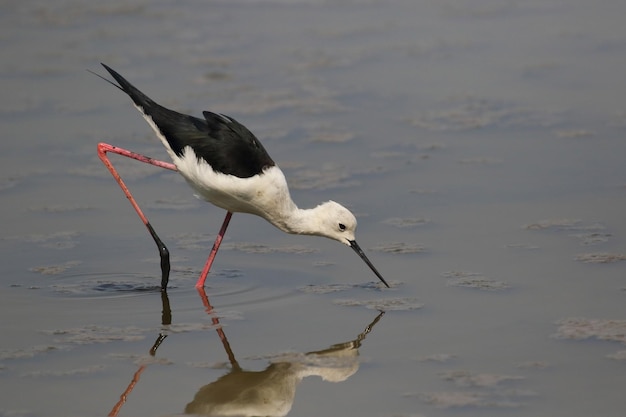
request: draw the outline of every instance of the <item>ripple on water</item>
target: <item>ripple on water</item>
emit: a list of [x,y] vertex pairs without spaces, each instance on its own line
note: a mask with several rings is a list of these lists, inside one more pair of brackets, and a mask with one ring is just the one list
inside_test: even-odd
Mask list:
[[[293,287],[278,284],[291,281],[291,277],[266,276],[272,271],[258,271],[253,278],[237,269],[220,269],[211,272],[207,281],[206,294],[219,312],[220,317],[224,315],[224,310],[236,306],[249,306],[269,303],[273,304],[280,303],[287,299],[304,295]],[[74,273],[70,274],[55,269],[55,277],[45,280],[52,283],[32,287],[55,296],[71,298],[109,298],[132,297],[148,294],[156,295],[160,293],[160,273],[150,274],[123,272]],[[173,268],[168,289],[169,298],[192,295],[193,299],[197,296],[194,284],[201,271],[194,270],[182,270]],[[189,304],[189,309],[197,309],[198,304]],[[183,311],[188,307],[178,306],[179,311]]]
[[[113,297],[134,296],[146,293],[157,293],[161,292],[160,281],[160,274],[153,275],[138,273],[118,272],[109,273],[75,274],[56,277],[53,284],[48,287],[55,294],[70,297]],[[172,269],[168,289],[170,293],[180,288],[176,282],[185,280],[179,286],[186,291],[195,291],[193,283],[201,272],[193,270],[182,270]],[[211,282],[211,296],[218,296],[247,293],[255,289],[252,285],[230,285],[226,286]],[[211,276],[229,279],[241,276],[240,271],[232,270],[211,272]]]
[[124,273],[108,273],[76,274],[55,278],[55,282],[49,286],[54,294],[70,297],[78,297],[129,296],[150,292],[160,292],[160,281],[153,276],[136,273]]

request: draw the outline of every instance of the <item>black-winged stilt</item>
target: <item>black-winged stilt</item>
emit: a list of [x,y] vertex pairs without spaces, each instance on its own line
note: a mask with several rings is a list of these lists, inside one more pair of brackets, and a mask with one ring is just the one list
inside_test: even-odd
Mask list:
[[351,247],[371,269],[385,286],[390,287],[367,257],[355,240],[356,218],[348,209],[333,201],[328,201],[310,209],[301,209],[292,201],[285,177],[258,140],[247,128],[231,117],[221,114],[204,111],[202,119],[176,112],[163,107],[153,101],[107,65],[102,64],[118,84],[107,81],[127,94],[163,143],[174,164],[160,161],[104,143],[98,145],[99,156],[114,176],[149,231],[160,250],[162,274],[162,289],[166,288],[169,277],[169,252],[150,224],[116,171],[106,156],[106,152],[112,152],[161,167],[179,172],[199,197],[227,211],[226,217],[201,275],[196,284],[197,289],[203,286],[233,212],[250,213],[261,217],[286,233],[323,236],[340,242]]

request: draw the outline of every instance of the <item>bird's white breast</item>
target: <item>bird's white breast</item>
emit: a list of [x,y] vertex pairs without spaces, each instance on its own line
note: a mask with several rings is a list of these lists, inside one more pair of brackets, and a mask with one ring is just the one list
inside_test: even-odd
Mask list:
[[290,208],[291,201],[285,177],[281,170],[275,166],[267,168],[261,173],[248,178],[242,178],[217,172],[203,159],[198,158],[190,147],[186,147],[181,158],[173,154],[174,162],[181,174],[199,197],[219,207],[232,212],[243,212],[258,215],[269,220],[271,213],[279,213]]

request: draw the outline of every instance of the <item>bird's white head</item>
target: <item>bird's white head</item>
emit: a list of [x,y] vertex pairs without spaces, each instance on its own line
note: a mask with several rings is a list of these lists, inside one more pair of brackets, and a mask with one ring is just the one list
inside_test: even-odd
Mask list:
[[355,240],[355,234],[357,223],[355,216],[345,207],[333,201],[329,201],[319,205],[314,210],[316,215],[317,229],[317,234],[340,242],[346,245],[350,246],[351,242]]
[[356,241],[355,236],[357,221],[354,215],[347,209],[341,205],[333,201],[329,201],[320,205],[313,209],[316,226],[316,232],[312,233],[336,240],[351,247],[372,270],[385,286],[389,287],[389,285],[367,257]]

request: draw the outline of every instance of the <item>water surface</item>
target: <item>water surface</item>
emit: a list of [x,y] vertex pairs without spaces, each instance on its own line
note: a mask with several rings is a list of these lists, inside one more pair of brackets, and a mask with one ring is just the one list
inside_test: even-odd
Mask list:
[[[164,416],[195,412],[290,415],[399,416],[494,415],[619,416],[626,407],[624,271],[626,229],[625,108],[623,103],[624,3],[616,1],[495,2],[325,1],[104,2],[31,0],[3,4],[0,16],[3,51],[0,80],[4,94],[0,108],[4,145],[0,167],[1,232],[0,416]],[[304,208],[332,198],[352,208],[359,220],[358,241],[393,288],[381,289],[374,274],[347,248],[325,239],[284,235],[259,218],[235,214],[203,295],[192,288],[225,213],[195,199],[177,174],[111,157],[172,253],[173,270],[167,299],[156,289],[160,276],[158,256],[152,241],[95,152],[97,142],[104,141],[158,158],[168,156],[126,96],[85,70],[101,72],[99,62],[106,62],[163,105],[196,115],[206,109],[234,116],[256,133],[288,178],[295,201]],[[236,397],[263,398],[265,406]]]

